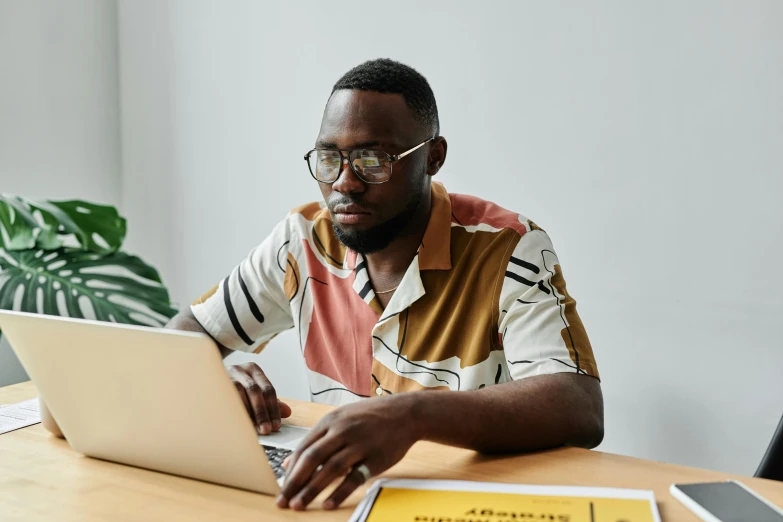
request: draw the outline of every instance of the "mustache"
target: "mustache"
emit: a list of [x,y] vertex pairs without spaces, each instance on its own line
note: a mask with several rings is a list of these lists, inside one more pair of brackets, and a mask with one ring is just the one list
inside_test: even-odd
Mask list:
[[334,198],[327,201],[327,206],[330,211],[334,212],[335,207],[340,206],[356,205],[371,211],[374,210],[374,206],[369,204],[365,201],[361,199],[357,198],[348,197],[343,195]]

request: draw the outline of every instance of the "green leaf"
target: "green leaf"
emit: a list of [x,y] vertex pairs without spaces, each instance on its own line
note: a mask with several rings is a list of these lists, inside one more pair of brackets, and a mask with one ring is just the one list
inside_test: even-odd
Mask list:
[[81,200],[33,202],[20,197],[8,194],[0,194],[0,247],[8,251],[19,251],[34,248],[49,250],[65,247],[77,247],[83,250],[104,254],[117,251],[121,246],[126,234],[126,220],[120,216],[114,207],[86,202]]
[[0,248],[0,309],[6,309],[37,313],[159,327],[163,325],[178,312],[170,303],[168,291],[162,284],[157,271],[137,257],[121,252],[102,255],[84,251],[61,248],[53,251],[38,249],[22,251],[7,251]]
[[35,247],[36,237],[35,230],[39,227],[32,213],[28,204],[20,198],[3,194],[0,194],[0,246],[10,250],[19,250],[31,248]]

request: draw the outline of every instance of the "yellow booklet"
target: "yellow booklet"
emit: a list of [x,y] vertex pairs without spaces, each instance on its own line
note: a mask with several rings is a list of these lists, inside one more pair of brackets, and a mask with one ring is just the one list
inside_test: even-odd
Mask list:
[[661,522],[652,491],[607,488],[523,485],[475,482],[427,480],[380,480],[373,485],[353,513],[350,522],[515,522],[528,521],[571,522]]

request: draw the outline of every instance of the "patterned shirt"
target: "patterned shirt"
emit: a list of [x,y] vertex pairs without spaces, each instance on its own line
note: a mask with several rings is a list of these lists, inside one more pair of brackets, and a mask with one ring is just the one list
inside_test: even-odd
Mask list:
[[338,406],[366,397],[418,390],[472,390],[537,375],[571,372],[599,377],[590,343],[565,284],[558,259],[547,234],[527,218],[475,197],[448,193],[440,183],[433,183],[431,216],[420,246],[385,310],[374,294],[363,256],[346,248],[335,236],[329,211],[322,203],[312,203],[293,210],[229,275],[192,305],[192,313],[211,336],[230,349],[259,353],[276,334],[294,327],[304,356],[312,401]]

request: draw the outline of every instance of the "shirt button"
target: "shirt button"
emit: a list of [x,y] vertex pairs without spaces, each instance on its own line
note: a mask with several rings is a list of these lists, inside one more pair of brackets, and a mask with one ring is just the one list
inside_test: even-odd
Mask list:
[[375,391],[378,396],[379,394],[379,396],[383,394],[383,390],[382,387],[379,386]]

